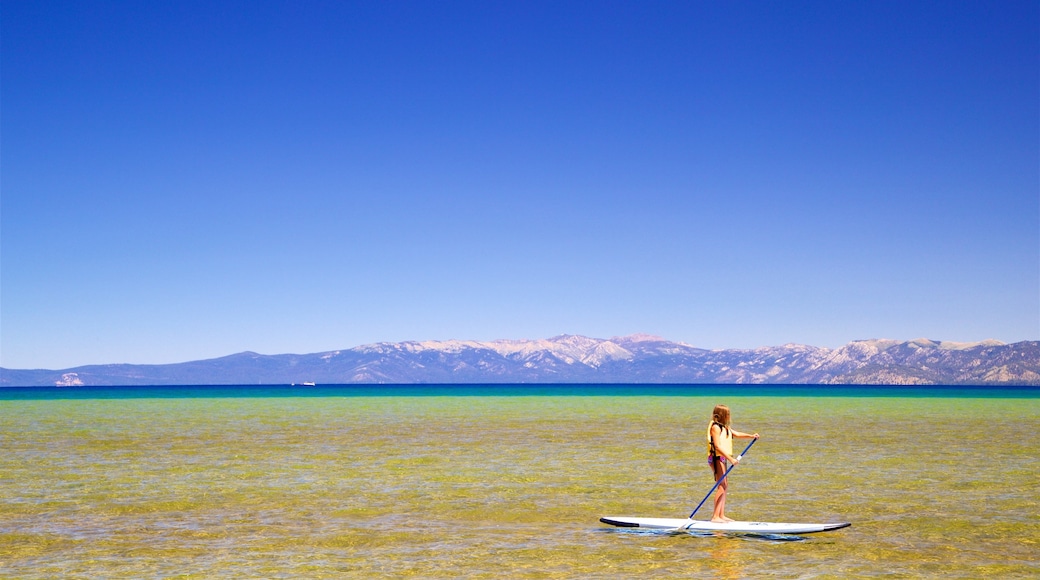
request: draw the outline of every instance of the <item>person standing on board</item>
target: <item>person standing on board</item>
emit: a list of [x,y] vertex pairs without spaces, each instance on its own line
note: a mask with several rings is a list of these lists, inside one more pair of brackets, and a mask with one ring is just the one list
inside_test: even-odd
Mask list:
[[[729,408],[724,405],[716,405],[712,413],[712,420],[707,431],[708,463],[713,472],[716,481],[723,477],[727,469],[727,462],[734,464],[739,463],[739,458],[732,456],[732,438],[755,439],[759,437],[758,433],[749,434],[733,430],[730,425],[731,417]],[[728,484],[728,477],[716,487],[715,503],[711,521],[720,523],[735,521],[725,516],[725,507]]]

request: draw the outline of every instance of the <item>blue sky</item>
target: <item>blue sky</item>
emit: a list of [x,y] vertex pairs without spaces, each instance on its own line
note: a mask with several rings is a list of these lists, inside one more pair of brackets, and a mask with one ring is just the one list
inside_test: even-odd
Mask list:
[[643,331],[705,348],[747,348],[792,342],[833,347],[864,338],[1021,341],[1040,339],[1040,15],[1036,2],[121,2],[4,2],[0,8],[2,193],[0,208],[0,365],[9,368],[65,368],[81,364],[180,362],[251,350],[268,354],[319,352],[385,340],[541,338],[567,333],[604,338]]

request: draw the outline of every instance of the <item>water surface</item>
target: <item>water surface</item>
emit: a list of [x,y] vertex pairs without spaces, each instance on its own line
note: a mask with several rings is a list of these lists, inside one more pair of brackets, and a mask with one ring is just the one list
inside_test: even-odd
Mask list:
[[[706,387],[704,391],[658,389],[529,391],[487,387],[479,392],[363,392],[210,389],[86,393],[0,395],[0,490],[0,571],[12,577],[325,577],[364,576],[569,578],[676,574],[707,577],[982,577],[1034,577],[1040,573],[1040,483],[1040,400],[1034,391],[835,391],[831,394]],[[704,460],[703,432],[714,403],[732,407],[735,427],[764,435],[733,474],[728,515],[753,521],[852,521],[852,528],[788,541],[741,536],[652,533],[603,526],[601,515],[685,517],[713,483]],[[710,500],[698,516],[710,514]]]

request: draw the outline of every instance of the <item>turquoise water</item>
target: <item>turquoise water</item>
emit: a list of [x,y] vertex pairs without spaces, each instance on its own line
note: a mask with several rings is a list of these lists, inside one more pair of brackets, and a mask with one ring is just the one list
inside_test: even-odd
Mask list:
[[89,387],[20,387],[0,388],[0,400],[100,399],[161,398],[322,397],[425,396],[702,396],[726,397],[730,396],[845,397],[952,398],[1040,398],[1040,387],[1019,386],[898,386],[822,385],[721,385],[653,384],[409,384],[405,385],[326,385],[309,387],[282,385],[111,386]]
[[[604,386],[336,387],[308,389],[237,387],[0,390],[0,576],[23,578],[174,577],[494,577],[573,578],[666,575],[705,577],[1036,577],[1040,572],[1040,434],[1040,399],[1035,390],[766,388]],[[768,521],[851,521],[852,528],[798,538],[652,533],[603,526],[601,515],[685,517],[713,483],[703,459],[703,431],[715,403],[730,405],[736,427],[764,435],[733,474],[729,514],[740,519]]]

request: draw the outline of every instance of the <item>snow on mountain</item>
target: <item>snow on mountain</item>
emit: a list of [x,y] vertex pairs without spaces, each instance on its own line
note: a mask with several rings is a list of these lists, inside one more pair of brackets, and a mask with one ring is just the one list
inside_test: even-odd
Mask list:
[[264,355],[248,352],[215,359],[168,365],[95,365],[55,371],[0,369],[0,386],[61,385],[276,384],[315,382],[322,384],[374,383],[682,383],[769,384],[1019,384],[1040,386],[1040,341],[1006,344],[990,340],[970,344],[922,339],[903,341],[884,339],[858,340],[836,349],[794,344],[762,348],[709,350],[648,335],[635,335],[602,339],[563,334],[549,339],[477,341],[455,340],[367,344],[350,349],[300,355]]

